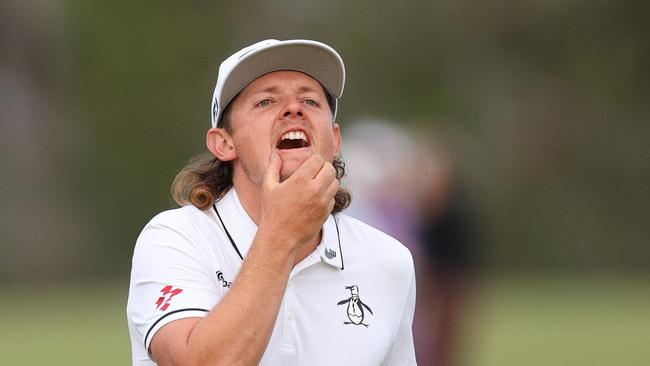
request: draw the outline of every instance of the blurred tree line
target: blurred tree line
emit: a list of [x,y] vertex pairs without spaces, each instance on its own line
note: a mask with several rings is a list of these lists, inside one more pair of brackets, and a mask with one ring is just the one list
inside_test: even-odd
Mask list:
[[345,134],[346,125],[365,117],[383,117],[444,142],[448,146],[479,210],[484,240],[483,266],[494,269],[647,269],[650,264],[648,240],[649,177],[650,5],[647,1],[579,0],[398,2],[382,0],[239,2],[194,0],[183,2],[70,1],[24,3],[17,0],[7,0],[0,5],[0,89],[2,112],[2,203],[0,278],[106,275],[127,276],[134,242],[144,224],[157,212],[174,206],[168,192],[174,175],[190,157],[204,151],[204,134],[209,126],[210,97],[221,59],[245,45],[266,38],[312,38],[331,44],[342,54],[349,73],[338,118]]

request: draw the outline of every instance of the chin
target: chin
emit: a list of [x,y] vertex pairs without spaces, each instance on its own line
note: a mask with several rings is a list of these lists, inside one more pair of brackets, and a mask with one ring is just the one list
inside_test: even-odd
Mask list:
[[280,172],[280,182],[282,182],[289,178],[297,169],[285,169],[284,166]]

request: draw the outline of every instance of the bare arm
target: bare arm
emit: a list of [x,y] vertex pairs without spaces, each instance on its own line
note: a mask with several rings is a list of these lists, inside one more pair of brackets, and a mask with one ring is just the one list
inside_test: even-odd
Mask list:
[[334,204],[333,198],[338,188],[334,167],[317,155],[311,157],[286,181],[279,183],[280,158],[274,153],[264,182],[260,223],[255,239],[230,290],[205,318],[190,318],[174,321],[161,328],[152,339],[151,350],[154,359],[160,366],[173,365],[256,365],[260,360],[270,339],[289,276],[296,260],[297,253],[304,251],[305,246],[315,245],[321,228]]

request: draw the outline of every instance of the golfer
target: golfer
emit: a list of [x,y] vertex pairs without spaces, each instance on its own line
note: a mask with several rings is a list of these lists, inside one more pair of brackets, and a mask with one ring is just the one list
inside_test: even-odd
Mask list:
[[192,160],[175,178],[171,193],[181,207],[157,214],[143,229],[134,249],[127,313],[132,349],[133,365],[416,365],[411,328],[415,304],[415,280],[412,256],[403,245],[391,237],[343,213],[351,199],[350,193],[338,185],[346,170],[340,156],[342,140],[340,126],[334,121],[345,80],[344,64],[337,51],[322,43],[308,40],[265,40],[244,48],[227,58],[220,66],[211,108],[212,127],[208,130],[206,140],[209,152]]

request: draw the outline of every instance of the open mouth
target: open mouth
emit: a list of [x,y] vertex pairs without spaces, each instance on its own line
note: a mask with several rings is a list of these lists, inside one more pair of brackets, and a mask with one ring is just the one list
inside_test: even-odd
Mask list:
[[283,150],[292,149],[296,149],[303,148],[311,146],[305,134],[303,131],[290,131],[283,134],[280,140],[276,146],[276,148]]

